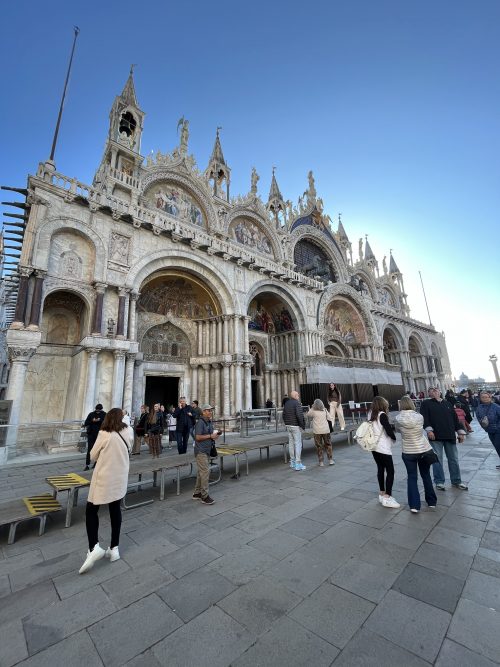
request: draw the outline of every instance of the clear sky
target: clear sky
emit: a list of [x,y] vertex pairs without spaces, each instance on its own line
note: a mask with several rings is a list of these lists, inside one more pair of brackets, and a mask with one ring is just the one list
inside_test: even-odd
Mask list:
[[216,126],[220,124],[223,150],[232,171],[232,194],[247,193],[254,164],[260,176],[260,193],[266,201],[273,164],[284,199],[296,200],[307,187],[307,171],[313,169],[318,193],[333,220],[340,211],[356,257],[359,237],[366,234],[380,264],[391,248],[404,277],[412,316],[428,322],[418,274],[422,271],[433,325],[445,332],[453,372],[494,379],[488,355],[500,352],[500,332],[498,279],[500,190],[500,2],[496,0],[358,0],[217,2],[187,0],[175,3],[124,0],[36,3],[30,0],[2,3],[0,53],[2,65],[0,104],[1,139],[0,184],[21,185],[48,156],[75,23],[81,29],[56,157],[57,170],[89,183],[101,158],[112,100],[122,90],[131,63],[137,63],[135,77],[138,100],[146,115],[142,152],[171,150],[177,144],[176,123],[182,115],[190,120],[190,150],[204,169],[213,144]]

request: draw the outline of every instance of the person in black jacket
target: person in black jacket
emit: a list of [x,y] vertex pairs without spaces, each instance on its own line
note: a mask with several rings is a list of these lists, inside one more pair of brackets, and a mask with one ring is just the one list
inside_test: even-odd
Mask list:
[[106,414],[103,410],[102,404],[97,404],[94,412],[89,413],[83,425],[87,428],[87,450],[85,471],[89,470],[90,464],[90,452],[95,443],[102,423]]
[[443,449],[446,454],[451,482],[453,486],[466,491],[468,486],[462,482],[460,468],[458,460],[458,452],[456,443],[457,435],[459,443],[463,442],[466,433],[461,427],[452,405],[441,397],[440,389],[431,386],[428,391],[430,398],[421,403],[421,413],[424,419],[424,428],[427,433],[429,440],[439,459],[439,463],[433,465],[434,482],[437,489],[445,491],[445,477],[443,465]]
[[302,440],[301,429],[305,429],[305,421],[302,406],[299,400],[299,395],[297,391],[292,391],[289,398],[284,405],[283,410],[283,420],[288,433],[289,445],[290,467],[295,470],[301,471],[307,469],[301,462]]
[[179,399],[179,404],[172,416],[176,419],[176,434],[178,453],[182,454],[186,453],[191,426],[195,423],[195,419],[192,408],[186,404],[186,400],[184,396]]
[[164,421],[164,416],[160,409],[160,404],[156,403],[150,413],[147,422],[147,427],[148,443],[151,454],[153,458],[159,458],[161,449],[161,440],[165,424]]
[[146,435],[147,427],[147,423],[149,415],[149,407],[145,405],[141,405],[141,413],[135,426],[134,433],[134,446],[132,451],[132,455],[140,455],[140,451],[143,439]]

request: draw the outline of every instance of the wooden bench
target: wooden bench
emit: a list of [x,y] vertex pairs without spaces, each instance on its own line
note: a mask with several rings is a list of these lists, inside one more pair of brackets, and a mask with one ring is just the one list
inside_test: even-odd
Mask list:
[[77,505],[78,499],[78,493],[80,489],[89,486],[91,473],[84,476],[74,473],[70,473],[65,475],[53,476],[45,478],[46,483],[53,489],[53,499],[57,498],[57,494],[66,491],[68,494],[67,498],[66,513],[65,527],[71,527],[72,508]]
[[63,509],[61,505],[51,494],[42,494],[44,495],[28,497],[4,503],[0,507],[0,526],[9,525],[8,545],[14,544],[17,526],[22,522],[34,519],[39,519],[39,536],[43,535],[45,531],[47,514]]
[[[246,475],[249,476],[249,467],[247,451],[247,447],[245,446],[219,445],[221,446],[217,446],[217,457],[212,458],[210,459],[211,467],[217,467],[219,471],[218,479],[208,482],[211,484],[216,484],[220,482],[222,478],[222,474],[224,467],[224,457],[229,456],[233,456],[235,460],[235,473],[233,477],[234,479],[238,479],[240,475],[239,468],[239,456],[244,456],[246,465]],[[217,458],[219,462],[214,464]]]

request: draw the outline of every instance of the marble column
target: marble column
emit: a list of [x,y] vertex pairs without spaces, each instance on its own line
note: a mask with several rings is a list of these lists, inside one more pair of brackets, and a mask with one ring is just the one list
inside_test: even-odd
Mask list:
[[6,443],[10,454],[14,453],[17,443],[17,426],[20,422],[22,404],[27,368],[30,360],[36,352],[36,348],[8,347],[8,353],[10,365],[9,381],[5,396],[5,400],[12,401],[9,422],[13,427],[8,429]]
[[19,282],[14,321],[11,326],[11,328],[16,329],[24,328],[25,324],[27,300],[28,293],[29,277],[31,273],[31,268],[25,267],[19,267],[18,271],[20,276],[19,278]]
[[130,292],[129,310],[128,333],[128,339],[132,341],[136,341],[137,331],[137,314],[136,310],[137,300],[140,294],[136,292]]
[[199,389],[198,388],[198,366],[195,364],[191,364],[191,400],[198,400]]
[[125,319],[126,301],[128,297],[129,290],[125,288],[119,288],[118,292],[119,298],[118,310],[117,323],[116,336],[120,338],[124,338],[125,334]]
[[271,393],[270,378],[270,371],[266,370],[264,372],[264,392],[265,396],[264,399],[264,403],[269,398],[273,399],[271,397],[272,391]]
[[210,398],[210,364],[203,364],[204,377],[203,390],[203,395],[201,398],[201,403],[209,402]]
[[233,324],[233,354],[241,354],[240,343],[240,328],[239,324],[240,324],[239,316],[234,315],[232,320]]
[[242,362],[236,362],[235,367],[235,383],[234,390],[235,408],[235,412],[239,412],[242,408],[242,400],[244,389],[242,379]]
[[216,363],[212,364],[214,377],[214,405],[216,409],[216,415],[219,416],[222,414],[223,410],[221,403],[221,393],[220,370],[220,364]]
[[[206,320],[204,321],[203,322],[203,327],[204,349],[204,356],[209,356],[210,354],[210,322]],[[207,399],[208,401],[208,396]]]
[[86,417],[95,408],[96,382],[97,360],[99,352],[99,349],[95,348],[87,348],[87,371],[86,386],[84,404],[84,411],[82,417]]
[[228,315],[224,315],[223,318],[223,353],[225,354],[229,353],[229,324],[230,318]]
[[40,324],[42,307],[42,294],[44,278],[46,274],[46,271],[36,270],[35,283],[32,298],[31,308],[28,328],[33,329],[38,329]]
[[197,335],[196,333],[197,345],[197,355],[199,356],[203,356],[203,331],[202,322],[198,320],[197,322],[196,320],[196,329]]
[[217,343],[217,322],[213,319],[208,322],[209,330],[210,346],[209,348],[211,356],[215,356],[217,352],[216,353]]
[[216,354],[218,355],[222,353],[223,353],[223,321],[220,317],[216,323],[217,337]]
[[222,365],[222,412],[224,417],[227,417],[231,414],[230,409],[230,368],[231,364],[225,361]]
[[244,365],[244,382],[245,388],[244,409],[248,410],[252,410],[252,395],[251,372],[252,364],[247,361]]
[[278,406],[278,402],[276,386],[276,375],[277,375],[276,371],[271,371],[271,399],[276,407]]
[[242,316],[243,334],[243,348],[244,346],[243,353],[246,355],[250,354],[249,349],[249,331],[248,324],[250,320],[250,316],[244,316],[243,318]]
[[143,359],[136,359],[134,365],[133,383],[132,396],[133,396],[132,403],[132,410],[136,415],[140,414],[140,407],[143,403],[145,398],[145,386],[144,388],[145,379],[143,369]]
[[112,381],[112,407],[123,407],[124,371],[125,351],[121,350],[114,350],[113,354],[114,356],[113,374]]
[[236,367],[234,363],[230,363],[230,414],[233,415],[236,413]]
[[92,326],[92,334],[97,335],[102,335],[102,323],[103,311],[104,295],[107,285],[102,283],[95,283],[94,286],[96,294],[95,299],[94,312]]
[[136,353],[126,353],[125,372],[124,390],[123,399],[123,409],[127,410],[131,415],[132,409],[133,378]]

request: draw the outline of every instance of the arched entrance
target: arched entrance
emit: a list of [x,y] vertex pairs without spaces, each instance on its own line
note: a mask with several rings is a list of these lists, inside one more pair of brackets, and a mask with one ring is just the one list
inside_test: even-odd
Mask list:
[[297,316],[291,304],[278,293],[264,289],[252,298],[248,306],[249,352],[252,356],[253,362],[251,376],[246,382],[251,382],[252,407],[264,407],[266,399],[270,398],[276,406],[281,404],[283,396],[294,389],[298,389],[303,377],[298,367],[300,358],[299,350],[300,342],[297,330]]
[[323,326],[327,335],[329,349],[333,351],[339,350],[348,352],[341,355],[356,358],[371,358],[371,353],[367,335],[366,327],[362,315],[353,303],[345,297],[341,296],[336,296],[328,305],[325,310]]
[[50,293],[44,300],[41,321],[41,345],[28,364],[22,411],[34,422],[43,422],[71,420],[80,414],[85,388],[85,355],[79,345],[89,329],[89,309],[86,302],[74,292],[59,290]]
[[168,406],[176,405],[180,396],[185,396],[188,400],[199,399],[203,402],[214,400],[216,392],[213,385],[216,381],[211,375],[211,364],[207,371],[207,381],[203,376],[201,388],[199,381],[201,373],[193,372],[191,361],[193,357],[210,354],[211,336],[206,324],[220,319],[221,308],[217,297],[200,278],[189,273],[176,270],[164,270],[148,278],[141,288],[137,306],[138,337],[139,349],[142,354],[142,378],[136,378],[142,385],[141,395],[148,406],[158,403]]

